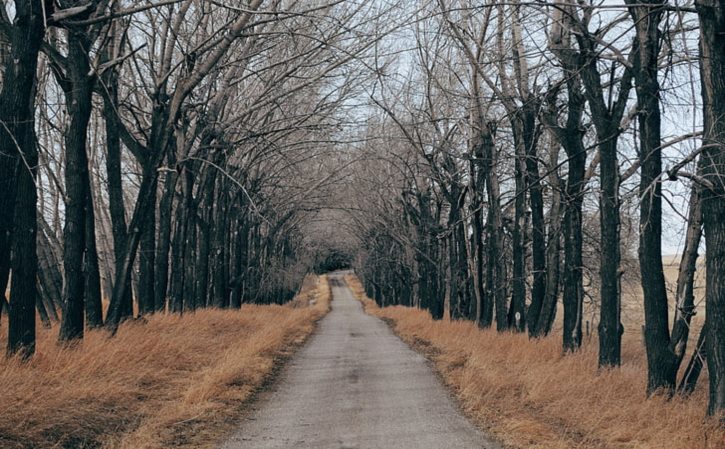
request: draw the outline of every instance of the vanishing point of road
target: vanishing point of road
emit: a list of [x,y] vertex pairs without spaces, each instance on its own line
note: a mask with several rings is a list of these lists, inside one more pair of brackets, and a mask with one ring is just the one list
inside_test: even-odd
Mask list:
[[287,365],[269,395],[259,400],[233,437],[223,445],[221,449],[472,449],[476,448],[497,449],[501,447],[488,439],[460,414],[448,393],[423,357],[406,346],[382,321],[365,313],[340,275],[330,276],[333,294],[332,310],[319,324],[317,331]]

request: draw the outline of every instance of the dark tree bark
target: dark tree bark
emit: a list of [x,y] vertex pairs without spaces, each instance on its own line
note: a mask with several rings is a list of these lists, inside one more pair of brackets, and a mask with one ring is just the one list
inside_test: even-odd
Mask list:
[[526,318],[529,334],[532,338],[539,336],[539,324],[547,292],[547,265],[546,226],[544,218],[544,210],[543,187],[539,172],[538,139],[536,120],[538,106],[534,100],[530,99],[521,111],[524,128],[523,140],[526,146],[526,157],[525,161],[527,186],[531,211],[532,271],[533,281],[531,291],[531,301]]
[[84,257],[85,297],[85,315],[87,326],[94,329],[103,325],[100,273],[98,254],[96,244],[95,221],[95,214],[91,186],[87,183],[86,190],[88,195],[86,202],[86,210],[85,237],[86,249]]
[[90,230],[86,230],[89,220],[90,178],[87,153],[87,133],[92,107],[93,80],[89,76],[90,68],[88,54],[90,43],[86,32],[82,29],[71,28],[68,32],[68,51],[66,73],[55,71],[59,81],[64,88],[70,122],[65,132],[65,176],[66,192],[63,254],[64,276],[63,299],[63,312],[59,337],[59,342],[68,342],[83,338],[86,288],[85,263],[84,258],[89,255],[86,250]]
[[[29,129],[24,130],[21,142],[23,162],[18,164],[17,181],[11,264],[12,277],[8,316],[9,322],[7,355],[17,354],[23,358],[31,357],[35,349],[35,308],[38,300],[37,281],[37,213],[36,209],[37,195],[35,182],[37,175],[37,150],[33,128],[33,119],[29,118]],[[34,73],[27,82],[34,83]],[[22,137],[18,132],[16,138]]]
[[[105,126],[106,150],[106,166],[108,201],[113,239],[114,257],[115,266],[117,267],[123,264],[124,252],[127,242],[127,233],[126,214],[123,195],[121,170],[122,166],[121,159],[121,140],[119,128],[116,123],[116,119],[118,100],[118,75],[115,69],[109,69],[103,76],[103,86],[106,92],[104,96],[103,111]],[[119,318],[123,320],[133,315],[133,304],[131,284],[131,272],[129,271],[124,281],[124,296],[119,305]],[[111,60],[116,52],[116,39],[114,35],[106,49],[105,59]]]
[[661,255],[662,213],[661,184],[659,180],[662,169],[661,146],[661,116],[659,98],[658,64],[660,48],[659,24],[662,16],[664,1],[647,1],[646,6],[641,6],[642,1],[626,0],[635,25],[636,35],[634,49],[634,77],[637,100],[639,129],[640,193],[639,262],[644,300],[645,324],[645,343],[648,365],[648,377],[647,394],[663,389],[669,393],[674,392],[678,363],[670,344],[668,313],[668,301]]
[[694,284],[697,267],[698,251],[702,236],[702,206],[701,201],[702,189],[699,184],[694,183],[691,190],[686,234],[683,252],[679,267],[676,291],[675,314],[670,344],[670,350],[674,353],[677,360],[677,368],[678,370],[686,353],[690,329],[691,318],[695,315],[695,305]]
[[175,150],[170,150],[168,156],[168,165],[172,171],[166,171],[164,177],[164,188],[159,207],[159,226],[155,262],[155,283],[154,292],[155,296],[154,303],[154,310],[162,312],[166,307],[169,276],[169,253],[171,246],[171,222],[173,201],[176,189],[177,175],[175,168],[176,163]]
[[[537,324],[536,334],[539,336],[544,335],[548,335],[551,331],[555,318],[560,286],[561,254],[562,208],[561,199],[563,188],[559,179],[553,188],[552,201],[546,249],[546,290],[541,312]],[[558,177],[555,173],[551,176]]]
[[213,196],[215,179],[215,174],[211,169],[207,168],[205,172],[204,180],[201,189],[200,195],[203,200],[199,207],[198,251],[195,266],[195,289],[194,298],[195,304],[199,307],[206,307],[209,303],[209,299],[211,295],[209,288],[209,266],[211,250],[212,206],[209,202],[213,200]]
[[154,309],[155,293],[155,274],[156,234],[156,197],[158,182],[158,176],[149,172],[155,169],[149,166],[144,168],[143,178],[153,178],[149,192],[153,200],[149,201],[146,208],[143,212],[145,216],[144,223],[140,236],[139,251],[139,286],[137,302],[139,315],[144,315],[152,313]]
[[[493,281],[494,268],[487,256],[484,241],[485,236],[491,237],[490,232],[486,232],[486,226],[484,226],[483,201],[486,181],[489,176],[488,170],[492,168],[489,159],[495,151],[493,136],[495,126],[485,122],[480,131],[479,142],[475,149],[475,157],[481,161],[477,163],[476,195],[477,205],[474,217],[474,235],[476,243],[476,257],[478,261],[476,268],[478,277],[478,283],[477,287],[479,291],[480,303],[476,318],[480,327],[487,328],[493,324],[493,316],[495,296],[489,283]],[[492,243],[486,239],[486,243],[491,247]]]
[[582,342],[582,323],[584,295],[582,250],[583,246],[583,214],[582,210],[584,193],[587,153],[583,143],[584,130],[581,122],[586,101],[581,85],[580,68],[582,64],[580,52],[572,48],[571,26],[575,21],[572,11],[565,8],[556,9],[558,17],[553,23],[550,35],[550,46],[564,67],[567,91],[567,115],[564,127],[558,124],[558,109],[556,104],[558,87],[551,89],[547,95],[547,106],[542,116],[547,126],[554,131],[567,156],[568,176],[563,196],[564,208],[563,231],[564,259],[563,297],[563,348],[566,353],[578,350]]
[[229,308],[229,300],[227,280],[228,266],[227,260],[226,231],[227,207],[228,203],[227,198],[227,192],[228,184],[225,177],[221,176],[217,176],[217,185],[213,201],[212,251],[213,257],[211,261],[211,266],[213,305],[218,308]]
[[39,216],[38,249],[38,256],[39,262],[38,269],[38,273],[43,289],[43,299],[46,304],[46,308],[50,315],[54,321],[59,321],[59,317],[57,312],[62,294],[62,275],[59,269],[63,258],[55,253],[54,246],[60,246],[59,243],[51,241],[52,232],[49,226]]
[[[526,200],[527,196],[526,183],[526,162],[525,145],[522,141],[522,130],[514,131],[516,154],[514,159],[515,163],[515,188],[514,211],[514,223],[512,235],[513,276],[512,283],[512,296],[510,308],[508,312],[508,328],[521,332],[526,329],[526,244],[525,240],[526,228]],[[518,123],[513,122],[513,126],[517,127]]]
[[[118,281],[128,278],[143,233],[148,240],[153,239],[155,214],[148,213],[155,210],[158,170],[172,141],[174,131],[182,115],[182,106],[195,87],[202,82],[226,53],[255,15],[256,10],[261,6],[262,0],[253,0],[246,11],[240,14],[227,28],[228,33],[217,45],[209,50],[203,60],[192,68],[187,76],[177,81],[173,95],[167,96],[165,82],[155,93],[150,136],[146,147],[137,142],[133,144],[144,152],[144,171],[129,230],[129,235],[123,253],[123,258],[116,268],[114,289],[105,326],[113,335],[117,330],[122,316],[121,312],[123,299],[126,293],[126,284]],[[149,282],[151,271],[145,273],[146,279],[143,287],[139,293],[139,297],[144,296],[144,306],[153,305],[153,282]],[[146,260],[143,266],[149,270],[154,270],[154,264]],[[144,246],[152,252],[142,254],[153,255],[154,251],[148,244]],[[116,123],[120,128],[125,125],[117,118]]]
[[233,308],[240,308],[243,302],[244,287],[246,280],[246,267],[248,263],[248,250],[247,246],[249,230],[246,210],[238,218],[234,238],[235,242],[234,245],[235,249],[234,254],[234,279],[231,283],[233,288],[231,304]]
[[177,205],[172,248],[171,293],[168,309],[172,312],[179,313],[183,312],[185,292],[193,292],[193,290],[186,289],[185,285],[188,281],[187,270],[192,269],[186,265],[193,265],[189,261],[193,260],[193,246],[188,234],[195,231],[195,222],[193,218],[196,213],[194,204],[193,193],[194,176],[191,168],[185,163],[180,165],[180,171],[182,198],[182,202]]
[[[9,38],[10,54],[6,60],[0,100],[0,120],[5,125],[0,128],[0,210],[4,211],[0,216],[0,287],[3,303],[8,281],[9,271],[13,273],[9,306],[8,355],[19,354],[23,357],[31,357],[35,348],[35,304],[37,293],[37,266],[36,243],[37,223],[36,210],[37,194],[35,188],[37,153],[34,129],[34,106],[35,84],[38,55],[44,34],[45,24],[43,15],[44,5],[40,0],[15,1],[15,19]],[[46,0],[45,6],[49,12],[53,10],[53,3]]]
[[[508,330],[509,326],[508,319],[507,280],[504,249],[503,223],[500,199],[500,191],[498,175],[495,171],[497,167],[497,157],[495,145],[486,145],[488,149],[485,156],[486,162],[486,186],[488,198],[487,240],[488,244],[487,261],[487,295],[493,297],[495,312],[496,329],[501,332]],[[496,124],[490,121],[488,127],[492,144],[496,129]]]
[[584,24],[580,24],[580,32],[575,34],[580,48],[580,66],[585,95],[590,105],[599,147],[600,161],[600,182],[601,186],[600,199],[600,275],[601,281],[600,294],[599,351],[599,367],[619,366],[621,362],[621,336],[623,332],[621,321],[620,260],[620,205],[619,188],[620,178],[617,151],[617,142],[621,132],[619,125],[624,113],[631,86],[632,72],[629,67],[625,68],[618,84],[619,90],[617,99],[610,105],[604,98],[604,89],[598,67],[598,53],[596,47],[596,41],[586,29]]
[[717,415],[725,411],[725,187],[725,119],[725,76],[725,35],[722,31],[725,27],[725,0],[697,0],[696,5],[700,21],[700,57],[704,128],[701,176],[706,180],[707,188],[703,190],[702,207],[704,230],[706,241],[706,325],[707,362],[710,388],[708,410],[709,415]]
[[568,112],[566,128],[557,128],[557,135],[566,153],[568,162],[568,174],[564,198],[565,207],[564,216],[564,286],[563,293],[564,315],[563,347],[565,351],[576,351],[582,344],[582,323],[584,294],[583,279],[583,261],[582,257],[583,243],[583,202],[587,153],[583,143],[583,131],[581,123],[585,102],[577,78],[570,78],[568,82]]

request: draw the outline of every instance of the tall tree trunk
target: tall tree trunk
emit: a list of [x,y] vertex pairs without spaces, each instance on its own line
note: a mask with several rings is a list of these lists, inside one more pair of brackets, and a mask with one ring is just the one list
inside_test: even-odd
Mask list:
[[144,168],[143,178],[153,178],[151,190],[155,201],[149,201],[147,208],[142,212],[146,215],[142,232],[140,237],[139,258],[139,288],[137,301],[139,315],[145,315],[153,312],[154,308],[155,294],[155,274],[156,232],[156,197],[158,182],[158,178],[149,172],[154,169],[148,166]]
[[709,415],[718,415],[725,411],[725,187],[725,175],[723,169],[725,162],[725,81],[725,35],[722,31],[725,27],[725,0],[696,0],[696,5],[700,20],[700,54],[704,133],[703,140],[704,149],[702,154],[703,162],[701,174],[709,184],[703,191],[702,202],[703,223],[706,240],[706,325],[707,362],[710,388],[708,410]]
[[[9,306],[8,355],[19,354],[23,357],[31,357],[35,348],[35,304],[37,293],[37,262],[36,245],[37,221],[36,212],[37,194],[35,185],[37,158],[37,150],[34,129],[34,104],[36,72],[39,52],[44,33],[43,3],[39,0],[15,1],[15,19],[10,34],[10,54],[6,61],[0,99],[0,121],[4,124],[0,129],[0,210],[4,211],[0,216],[0,288],[3,302],[8,281],[9,271],[13,271]],[[50,12],[53,7],[52,2],[46,1],[45,5]]]
[[[567,117],[565,126],[559,126],[558,119],[557,96],[558,88],[551,89],[547,95],[547,107],[542,116],[549,126],[555,133],[559,142],[563,146],[567,156],[568,174],[566,186],[563,197],[564,205],[563,236],[564,254],[563,305],[564,312],[563,325],[563,348],[565,352],[576,351],[582,345],[582,322],[584,294],[582,249],[583,245],[583,214],[582,210],[584,193],[587,153],[583,143],[584,130],[581,122],[587,98],[582,90],[582,75],[586,69],[588,97],[593,98],[598,116],[604,114],[600,92],[598,97],[594,94],[594,90],[601,87],[596,66],[588,65],[582,54],[572,48],[572,30],[578,20],[574,8],[558,1],[549,37],[549,46],[563,65],[567,89]],[[586,47],[586,40],[580,40],[580,48]]]
[[[504,249],[502,214],[500,204],[500,191],[498,175],[495,171],[497,167],[496,150],[494,146],[490,146],[486,156],[487,163],[486,180],[489,207],[488,211],[487,230],[488,251],[487,258],[488,271],[487,278],[487,294],[493,298],[495,309],[496,329],[501,332],[509,329],[508,317],[507,282]],[[495,133],[495,124],[488,124],[492,137]]]
[[169,253],[171,245],[171,226],[172,208],[176,186],[177,179],[175,149],[170,149],[168,156],[168,165],[171,171],[166,171],[164,177],[164,191],[159,206],[159,227],[155,261],[154,311],[164,311],[166,307],[169,273]]
[[677,369],[677,360],[670,346],[668,311],[668,301],[661,255],[662,213],[661,184],[659,180],[662,171],[661,152],[661,117],[659,99],[658,65],[660,45],[659,23],[663,11],[660,5],[664,2],[647,0],[647,6],[640,6],[641,0],[627,0],[630,13],[635,24],[636,36],[634,49],[634,76],[637,98],[640,152],[639,159],[641,164],[640,189],[639,263],[644,300],[645,324],[645,342],[648,366],[647,394],[663,389],[669,393],[674,392]]
[[537,337],[542,310],[546,296],[547,289],[546,246],[546,226],[544,218],[544,209],[543,188],[539,172],[538,141],[538,133],[536,129],[536,122],[537,106],[534,101],[530,99],[523,108],[521,112],[524,133],[523,140],[526,146],[526,157],[525,161],[526,169],[527,187],[529,194],[531,213],[531,223],[533,284],[531,290],[531,301],[527,316],[528,333],[532,337]]
[[90,44],[84,31],[71,28],[68,32],[67,83],[64,88],[70,121],[65,132],[65,181],[66,185],[65,224],[63,232],[63,259],[64,269],[63,312],[59,337],[59,342],[68,342],[83,338],[86,288],[86,277],[84,271],[88,232],[86,228],[89,223],[88,219],[90,194],[89,190],[90,184],[87,150],[87,135],[92,107],[92,80],[89,76],[90,68],[88,54]]
[[229,299],[226,273],[228,269],[227,259],[226,234],[226,222],[228,201],[227,200],[227,185],[226,178],[219,176],[217,179],[217,188],[213,200],[210,199],[210,205],[213,201],[213,205],[212,248],[213,257],[211,262],[212,272],[212,285],[213,303],[216,308],[229,308]]
[[623,331],[620,318],[621,308],[619,267],[620,261],[620,219],[619,176],[616,149],[616,140],[611,133],[598,136],[600,142],[606,139],[600,146],[601,191],[600,196],[600,227],[601,231],[600,246],[600,272],[601,284],[600,291],[599,354],[599,365],[604,367],[611,366],[618,366],[621,362],[621,336]]
[[[562,223],[561,200],[563,188],[562,183],[556,170],[552,170],[549,176],[552,189],[552,196],[549,214],[549,224],[546,248],[546,290],[541,312],[538,319],[535,332],[536,336],[548,335],[551,330],[556,314],[556,309],[559,293],[561,239]],[[552,142],[552,148],[550,152],[550,160],[552,165],[558,162],[560,147],[558,142]]]
[[[116,123],[116,119],[118,100],[118,75],[116,70],[112,69],[105,72],[103,76],[103,85],[107,92],[104,96],[103,109],[105,129],[106,149],[106,167],[108,198],[108,202],[113,240],[114,260],[116,268],[122,265],[124,260],[127,241],[127,235],[126,212],[124,203],[122,179],[121,143],[120,132]],[[133,315],[133,304],[131,284],[131,271],[129,271],[123,280],[124,284],[124,295],[119,304],[119,319],[123,320]],[[111,43],[107,46],[105,58],[110,61],[114,58],[116,41],[117,37],[111,37]]]
[[[35,182],[37,170],[37,154],[32,131],[27,131],[26,140],[22,147],[24,164],[19,164],[17,178],[18,184],[16,197],[11,264],[12,279],[9,305],[8,355],[17,354],[24,358],[30,357],[35,351],[35,307],[38,295],[37,288],[37,214],[36,208],[37,194]],[[25,163],[31,168],[26,168]]]
[[564,230],[564,283],[563,294],[564,316],[563,347],[565,351],[576,351],[582,345],[582,324],[584,295],[583,278],[583,260],[582,256],[583,244],[583,204],[586,164],[587,155],[582,140],[582,133],[579,128],[577,120],[577,127],[568,131],[569,135],[562,142],[568,158],[568,174],[565,195]]
[[576,35],[581,50],[580,59],[581,78],[585,87],[585,94],[590,105],[598,142],[600,158],[600,280],[599,364],[600,367],[618,366],[621,362],[621,337],[623,330],[621,322],[620,255],[620,203],[619,190],[620,178],[617,151],[617,142],[621,133],[620,122],[624,113],[632,82],[632,69],[626,67],[619,82],[619,92],[615,102],[607,102],[604,98],[604,89],[598,67],[598,55],[595,38],[587,32]]
[[514,223],[512,239],[513,272],[511,305],[508,313],[509,327],[519,332],[523,332],[526,328],[526,249],[525,245],[526,223],[526,183],[526,150],[523,138],[523,126],[518,116],[512,121],[512,125],[515,129],[514,135],[516,154],[514,158],[515,164],[515,178]]
[[476,324],[482,327],[489,327],[492,322],[482,323],[482,317],[491,300],[486,296],[484,271],[485,261],[484,243],[483,190],[485,183],[485,167],[483,161],[484,152],[481,141],[474,144],[473,152],[475,159],[470,162],[471,191],[470,195],[471,199],[472,221],[471,256],[472,266],[470,270],[473,276],[473,284],[475,303],[473,318]]
[[199,218],[198,251],[195,266],[196,273],[195,278],[196,283],[195,288],[194,299],[197,306],[202,307],[206,307],[209,303],[209,298],[211,294],[209,287],[209,266],[211,249],[212,217],[212,206],[216,173],[208,167],[205,172],[204,179],[199,193],[201,201],[198,214]]
[[[178,313],[183,312],[185,288],[187,273],[187,264],[193,259],[185,253],[193,248],[188,237],[189,233],[194,231],[195,222],[193,218],[195,212],[193,196],[193,186],[194,180],[192,169],[184,163],[180,167],[182,202],[176,206],[175,227],[172,246],[171,295],[169,306],[170,311]],[[192,293],[194,289],[185,291]]]

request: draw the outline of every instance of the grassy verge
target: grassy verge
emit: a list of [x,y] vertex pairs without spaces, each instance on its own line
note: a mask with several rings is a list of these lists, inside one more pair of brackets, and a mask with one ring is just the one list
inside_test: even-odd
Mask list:
[[378,308],[374,302],[366,297],[358,278],[349,275],[346,280],[355,294],[365,305],[366,311],[387,321],[401,338],[432,360],[445,381],[454,391],[466,413],[482,427],[510,447],[531,449],[598,448],[708,449],[725,447],[725,431],[716,420],[705,418],[706,387],[702,386],[690,399],[645,398],[646,362],[643,348],[635,342],[626,342],[624,349],[624,365],[616,370],[597,372],[597,341],[587,343],[578,354],[562,356],[560,339],[555,336],[537,341],[530,341],[527,336],[480,329],[470,322],[433,321],[428,313],[417,309],[401,307]]
[[[244,406],[271,375],[277,365],[313,331],[315,322],[329,310],[331,293],[327,278],[312,279],[291,304],[283,306],[244,305],[239,311],[204,310],[182,316],[168,315],[150,316],[146,322],[124,324],[115,338],[109,339],[103,331],[90,332],[79,347],[66,350],[55,345],[57,330],[38,329],[38,354],[27,364],[14,359],[0,359],[0,448],[125,448],[132,449],[180,447],[206,448],[215,446],[221,438],[233,429],[244,412]],[[4,335],[0,340],[0,348],[5,346]]]

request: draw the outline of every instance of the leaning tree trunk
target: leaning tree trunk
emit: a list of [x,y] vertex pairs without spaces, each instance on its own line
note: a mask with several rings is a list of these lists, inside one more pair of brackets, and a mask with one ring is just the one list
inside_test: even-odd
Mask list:
[[[123,193],[120,132],[116,122],[118,99],[118,73],[112,68],[103,75],[103,84],[107,93],[104,95],[103,110],[105,126],[106,152],[106,165],[108,204],[111,221],[115,267],[123,264],[124,256],[128,235],[127,231],[126,216]],[[130,270],[124,281],[124,296],[119,307],[121,321],[133,315],[133,304],[131,284],[131,275]],[[106,55],[106,59],[112,59],[113,47],[109,46],[107,50],[110,54]]]
[[691,320],[696,311],[694,289],[695,276],[697,271],[698,250],[702,239],[702,203],[701,199],[702,189],[699,184],[694,183],[691,190],[686,234],[682,257],[680,261],[676,289],[675,314],[670,343],[670,349],[675,355],[678,370],[686,353],[688,340],[690,334]]
[[702,328],[695,349],[687,366],[684,372],[680,383],[678,387],[678,393],[682,395],[688,395],[694,392],[703,367],[707,358],[707,347],[706,343],[707,327]]
[[703,190],[702,207],[704,230],[706,241],[706,325],[707,362],[710,388],[708,410],[709,415],[721,414],[725,409],[725,177],[724,169],[725,165],[725,109],[725,41],[725,0],[697,0],[696,4],[700,20],[700,48],[701,78],[703,102],[704,148],[702,155],[703,161],[701,174],[709,188]]

